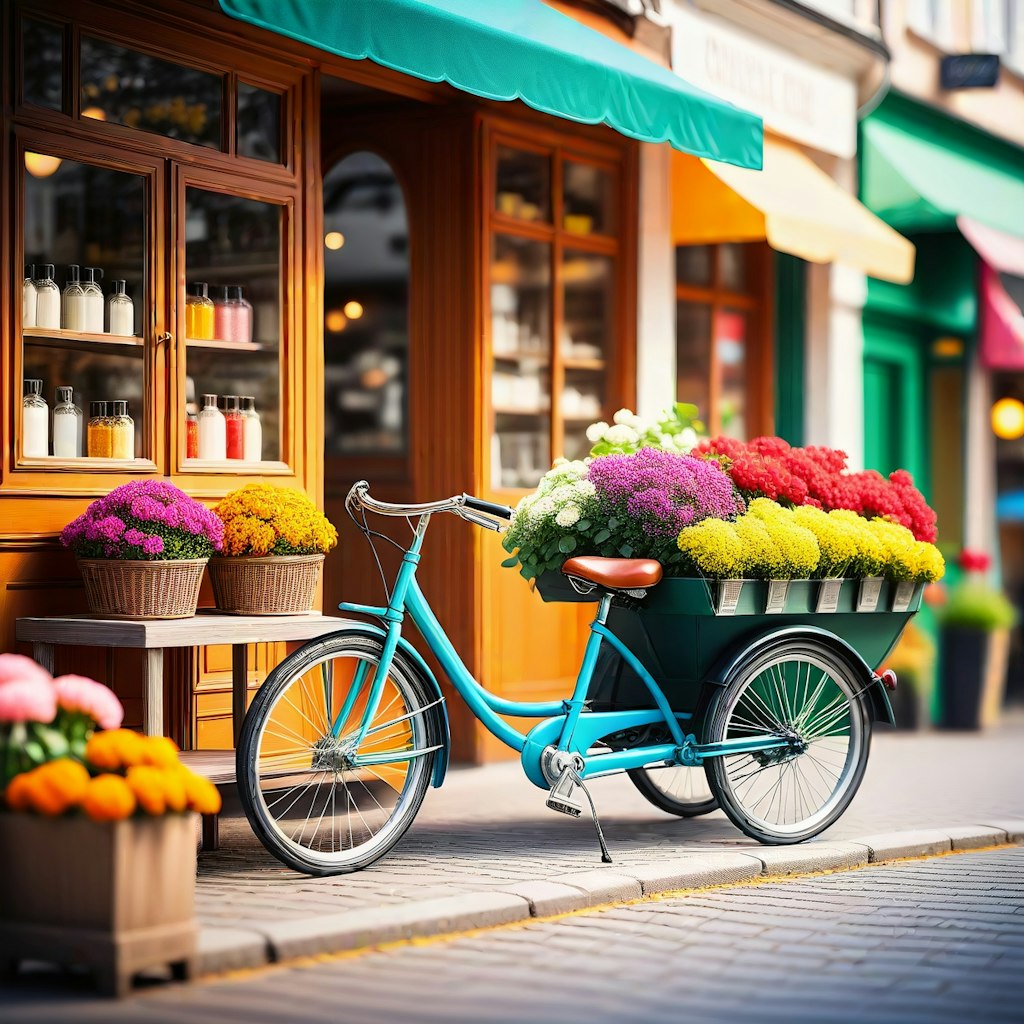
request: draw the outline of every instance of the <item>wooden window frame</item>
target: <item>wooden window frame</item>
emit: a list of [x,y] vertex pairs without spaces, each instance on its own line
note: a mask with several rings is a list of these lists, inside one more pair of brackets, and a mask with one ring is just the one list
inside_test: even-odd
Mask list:
[[[614,291],[610,299],[610,320],[607,350],[604,357],[604,408],[595,419],[608,418],[621,405],[632,405],[635,388],[635,324],[637,156],[634,144],[611,145],[541,127],[497,117],[481,117],[482,137],[481,179],[482,225],[480,252],[482,333],[483,339],[481,413],[483,432],[481,480],[488,492],[506,496],[525,493],[528,488],[499,486],[495,481],[490,449],[496,423],[492,387],[495,358],[492,333],[491,278],[494,239],[498,234],[550,245],[549,451],[549,463],[563,452],[566,430],[562,402],[566,370],[590,361],[564,356],[560,344],[564,315],[563,257],[566,251],[611,257]],[[550,161],[550,220],[529,222],[497,210],[497,150],[502,146],[546,156]],[[564,229],[564,165],[566,161],[599,167],[612,175],[614,233],[577,234]]]
[[[711,272],[709,285],[696,285],[676,280],[676,301],[709,306],[711,311],[709,346],[710,379],[708,383],[708,410],[700,410],[711,436],[721,433],[721,415],[719,405],[721,386],[720,364],[714,350],[717,322],[722,313],[732,310],[748,313],[748,334],[746,340],[746,413],[747,431],[750,437],[773,433],[774,427],[773,391],[774,369],[773,294],[773,252],[767,243],[742,243],[748,255],[748,286],[743,292],[727,288],[722,283],[722,248],[724,243],[706,243],[711,252]],[[691,401],[691,397],[678,392],[678,341],[677,337],[677,401]]]

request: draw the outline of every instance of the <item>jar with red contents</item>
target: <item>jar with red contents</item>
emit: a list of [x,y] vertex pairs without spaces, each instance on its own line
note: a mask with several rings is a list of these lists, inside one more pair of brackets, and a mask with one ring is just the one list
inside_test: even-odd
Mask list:
[[226,421],[226,440],[227,458],[240,460],[244,458],[244,423],[241,411],[239,395],[226,395],[224,413]]

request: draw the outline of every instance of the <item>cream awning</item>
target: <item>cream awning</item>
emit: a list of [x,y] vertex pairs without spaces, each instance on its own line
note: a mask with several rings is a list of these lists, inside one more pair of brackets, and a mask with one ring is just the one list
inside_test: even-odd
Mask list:
[[765,136],[763,171],[746,170],[673,152],[672,209],[673,238],[676,245],[718,242],[766,240],[771,247],[816,263],[843,262],[871,276],[903,284],[913,278],[915,251],[913,244],[881,220],[835,182],[797,147],[772,137]]

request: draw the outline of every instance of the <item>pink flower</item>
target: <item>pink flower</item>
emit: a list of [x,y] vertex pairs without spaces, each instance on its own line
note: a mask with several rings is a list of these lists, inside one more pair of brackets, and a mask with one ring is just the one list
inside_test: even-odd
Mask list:
[[36,677],[17,679],[0,684],[0,723],[36,722],[49,723],[53,721],[57,711],[57,702],[56,689],[48,679]]
[[54,680],[57,703],[62,710],[86,715],[92,718],[101,729],[115,729],[120,726],[124,715],[124,710],[119,700],[109,688],[91,679],[75,675],[64,675]]
[[51,677],[50,673],[35,661],[23,655],[12,653],[0,654],[0,685],[15,681],[21,681],[42,680],[49,681]]

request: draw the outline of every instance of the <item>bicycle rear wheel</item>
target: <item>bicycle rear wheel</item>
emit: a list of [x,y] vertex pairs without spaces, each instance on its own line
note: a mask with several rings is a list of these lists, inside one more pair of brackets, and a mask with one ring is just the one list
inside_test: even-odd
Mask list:
[[765,734],[786,737],[793,745],[780,750],[712,757],[706,760],[708,778],[723,810],[742,832],[765,844],[793,844],[823,832],[840,817],[860,786],[869,753],[871,722],[866,706],[863,676],[830,647],[813,639],[793,639],[752,653],[742,662],[716,696],[709,711],[706,742],[718,742]]
[[399,652],[394,659],[375,712],[361,741],[358,737],[366,711],[367,698],[380,661],[381,644],[362,634],[341,632],[307,644],[284,660],[265,680],[246,716],[236,756],[240,798],[251,825],[263,845],[286,865],[310,875],[327,875],[357,871],[384,856],[403,836],[419,809],[430,781],[439,733],[427,716],[439,713],[427,683]]
[[716,810],[719,806],[702,767],[689,767],[681,766],[649,767],[629,770],[627,774],[640,793],[652,804],[667,813],[686,818],[700,816]]

